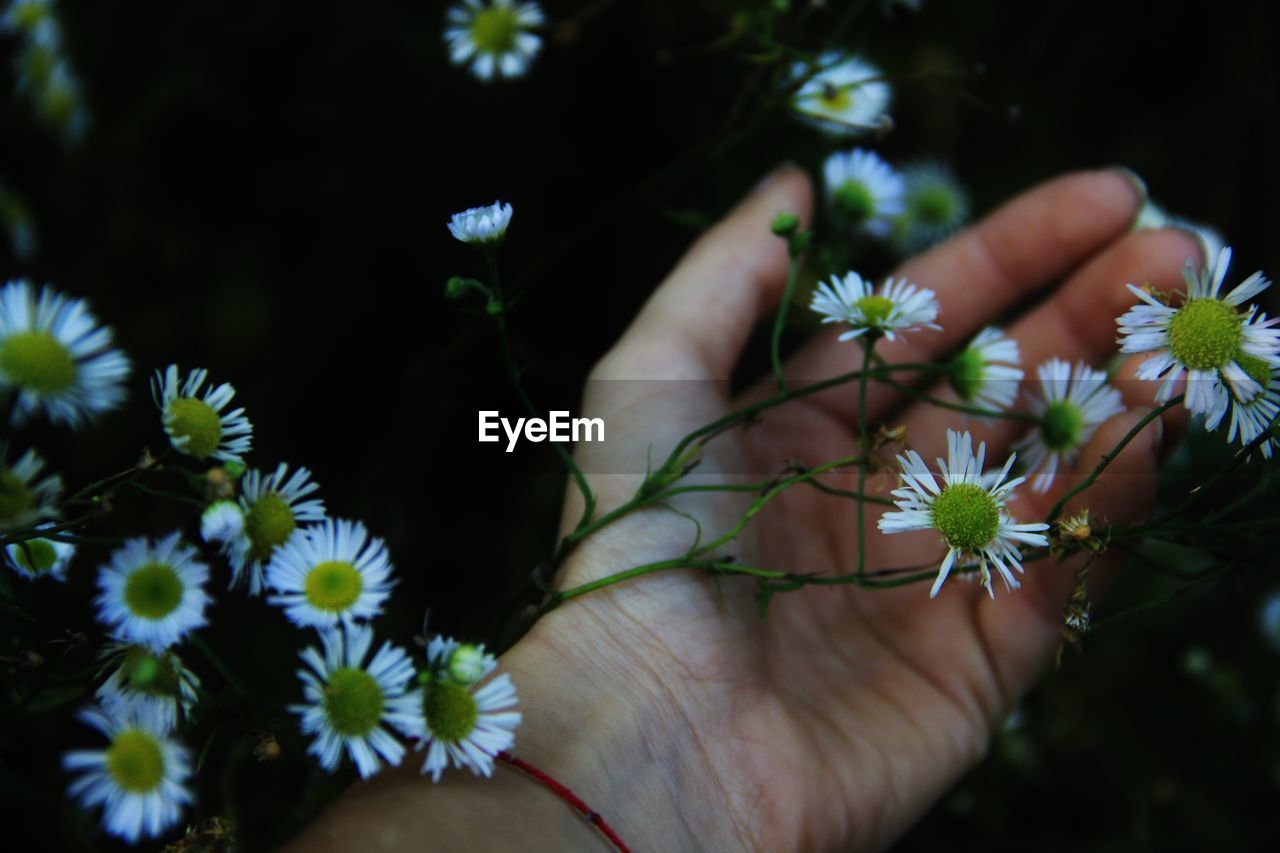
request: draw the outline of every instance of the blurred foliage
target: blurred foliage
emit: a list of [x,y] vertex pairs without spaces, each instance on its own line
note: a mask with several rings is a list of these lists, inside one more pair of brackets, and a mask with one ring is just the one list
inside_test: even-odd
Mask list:
[[[34,234],[22,246],[0,238],[0,268],[87,298],[139,367],[133,405],[84,434],[22,431],[76,485],[130,466],[145,442],[164,442],[142,373],[175,360],[232,382],[257,426],[253,464],[284,460],[312,467],[332,515],[359,518],[388,540],[401,583],[378,630],[403,642],[420,631],[427,606],[432,629],[495,642],[552,546],[564,480],[546,446],[529,445],[496,462],[473,441],[477,409],[515,409],[488,325],[460,314],[442,295],[447,277],[481,272],[443,226],[451,212],[501,197],[517,209],[503,259],[522,294],[512,330],[541,399],[572,410],[581,380],[688,243],[770,167],[789,158],[816,172],[830,143],[780,114],[756,115],[762,76],[733,49],[735,33],[774,2],[548,0],[548,37],[528,79],[484,86],[446,62],[440,3],[62,0],[56,4],[90,119],[82,140],[64,143],[17,94],[0,100],[0,169],[6,218],[19,209]],[[945,159],[969,186],[978,213],[1030,184],[1068,169],[1122,163],[1138,171],[1166,208],[1217,227],[1237,249],[1237,272],[1280,269],[1277,142],[1276,6],[1266,3],[1221,4],[1190,19],[1135,2],[926,2],[918,15],[896,5],[841,38],[882,65],[896,86],[895,131],[875,146],[888,160]],[[1073,851],[1275,849],[1273,804],[1280,791],[1280,656],[1260,638],[1255,615],[1277,561],[1266,553],[1198,593],[1104,626],[1029,698],[986,762],[910,833],[904,851],[950,846]],[[0,821],[22,850],[105,848],[92,817],[66,802],[59,753],[90,738],[69,713],[82,700],[74,674],[92,667],[100,636],[89,605],[97,554],[86,548],[66,587],[3,578],[3,617],[20,639],[0,652],[6,710],[0,721]],[[251,699],[200,719],[193,735],[205,766],[192,825],[215,817],[235,823],[246,850],[278,844],[343,785],[296,759],[305,746],[280,706],[296,699],[295,654],[306,638],[264,603],[221,594],[205,636],[237,669]],[[847,4],[795,1],[778,34],[801,49],[818,49]],[[1163,573],[1126,572],[1100,617],[1168,589]],[[155,535],[192,518],[124,503],[116,511],[116,528]],[[243,715],[248,705],[274,714],[282,760],[261,761],[265,732]],[[15,92],[15,62],[0,63],[0,92]],[[215,693],[229,686],[194,656]],[[867,272],[890,262],[870,254]]]

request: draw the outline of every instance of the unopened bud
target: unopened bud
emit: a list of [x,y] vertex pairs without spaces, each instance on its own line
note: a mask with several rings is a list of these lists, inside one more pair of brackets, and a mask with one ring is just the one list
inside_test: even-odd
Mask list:
[[771,232],[780,237],[789,237],[795,233],[799,227],[800,221],[798,217],[794,213],[786,212],[780,212],[775,217],[771,225]]

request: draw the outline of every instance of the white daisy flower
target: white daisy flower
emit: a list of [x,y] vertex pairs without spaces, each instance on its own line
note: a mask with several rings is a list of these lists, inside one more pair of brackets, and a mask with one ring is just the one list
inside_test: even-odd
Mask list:
[[1048,490],[1060,465],[1070,465],[1079,450],[1093,435],[1100,424],[1124,410],[1121,393],[1108,384],[1105,372],[1091,368],[1083,362],[1072,365],[1062,359],[1054,358],[1036,368],[1041,390],[1039,396],[1029,395],[1031,413],[1039,417],[1041,422],[1015,449],[1023,457],[1028,477],[1035,474],[1031,484],[1032,491],[1043,492]]
[[127,357],[111,347],[112,333],[108,327],[98,325],[84,300],[67,298],[47,286],[37,291],[27,280],[15,280],[0,288],[0,392],[15,391],[11,420],[16,427],[23,424],[38,410],[42,410],[52,423],[74,428],[120,405],[126,397],[124,383],[131,369]]
[[913,331],[919,328],[942,329],[934,322],[940,309],[933,290],[919,288],[903,279],[887,278],[879,292],[873,292],[870,281],[851,271],[843,277],[834,277],[830,283],[821,283],[812,300],[811,309],[824,315],[822,323],[847,323],[852,328],[838,337],[842,342],[870,333],[894,340],[896,331]]
[[245,512],[236,501],[229,500],[219,500],[207,505],[201,516],[201,537],[207,544],[226,545],[242,535],[245,524]]
[[343,520],[326,519],[321,523],[298,529],[284,544],[276,549],[267,567],[265,583],[279,594],[270,597],[268,602],[284,607],[288,617],[300,627],[330,628],[341,622],[349,625],[355,620],[366,620],[378,615],[395,582],[390,578],[392,567],[383,540],[370,537],[362,523]]
[[[1243,354],[1236,359],[1240,365],[1263,390],[1246,403],[1232,397],[1228,433],[1228,442],[1235,441],[1238,435],[1241,446],[1248,446],[1264,432],[1272,427],[1280,413],[1280,371],[1260,359]],[[1264,440],[1257,446],[1264,458],[1270,458],[1279,443],[1274,436]]]
[[63,485],[60,475],[52,474],[40,477],[46,463],[34,450],[28,450],[11,465],[7,461],[6,447],[0,443],[0,531],[22,530],[31,527],[41,521],[57,517]]
[[448,225],[451,234],[459,241],[475,244],[489,244],[498,242],[504,237],[513,213],[512,204],[495,201],[490,205],[468,209],[453,215]]
[[871,151],[857,148],[847,152],[835,152],[824,163],[825,187],[830,204],[848,224],[885,239],[891,234],[895,218],[903,212],[903,181],[893,168]]
[[1155,400],[1162,403],[1168,400],[1178,379],[1187,374],[1185,405],[1190,413],[1206,415],[1206,429],[1215,430],[1228,410],[1232,398],[1249,403],[1262,389],[1262,385],[1248,374],[1239,360],[1247,355],[1274,367],[1280,366],[1280,329],[1272,328],[1280,319],[1267,320],[1265,314],[1258,316],[1254,307],[1245,308],[1241,305],[1271,285],[1259,270],[1224,296],[1218,295],[1231,259],[1231,249],[1224,246],[1211,267],[1196,273],[1189,260],[1182,273],[1188,289],[1180,306],[1175,309],[1148,291],[1128,283],[1129,290],[1143,301],[1117,319],[1122,353],[1155,352],[1138,368],[1138,377],[1145,380],[1163,380]]
[[249,595],[257,596],[262,592],[264,570],[276,550],[288,540],[300,523],[318,522],[326,518],[323,500],[306,497],[318,490],[319,485],[311,480],[311,472],[305,468],[299,468],[290,475],[288,463],[280,463],[272,473],[264,474],[256,469],[248,471],[242,480],[239,508],[242,521],[242,531],[225,539],[224,549],[232,569],[231,588],[247,583]]
[[904,185],[904,212],[898,221],[894,237],[895,246],[903,254],[918,251],[940,242],[961,228],[969,220],[970,204],[967,193],[946,166],[940,163],[931,162],[907,166],[902,169],[901,174]]
[[196,559],[198,555],[194,548],[180,541],[180,534],[175,532],[153,543],[144,536],[129,540],[111,555],[110,562],[100,568],[98,583],[100,593],[96,598],[99,621],[109,626],[114,636],[121,641],[143,645],[159,653],[177,642],[190,631],[206,624],[205,609],[211,600],[204,590],[208,577],[208,567]]
[[1020,367],[1020,354],[1017,342],[996,327],[988,326],[981,330],[964,350],[953,359],[949,367],[948,378],[951,385],[964,402],[993,410],[1003,411],[1009,409],[1016,398],[1019,386],[1024,374]]
[[931,598],[936,596],[958,559],[979,559],[982,584],[994,598],[989,565],[995,566],[1009,589],[1017,589],[1020,585],[1012,570],[1022,573],[1020,544],[1046,548],[1049,540],[1040,532],[1050,528],[1045,522],[1017,523],[1005,512],[1012,490],[1026,478],[1006,479],[1016,457],[1013,453],[998,473],[984,473],[985,442],[979,444],[977,455],[973,452],[971,435],[947,429],[948,460],[937,459],[942,479],[941,486],[917,452],[911,450],[897,457],[901,468],[902,486],[892,492],[899,510],[885,513],[878,522],[879,529],[887,534],[920,530],[937,530],[948,549],[930,593]]
[[308,646],[300,655],[308,667],[297,672],[304,685],[306,704],[290,706],[289,710],[302,716],[301,727],[305,734],[317,736],[308,749],[329,773],[337,768],[344,748],[362,778],[369,778],[381,769],[380,759],[393,767],[399,764],[406,750],[386,726],[414,739],[423,736],[424,729],[418,691],[408,689],[416,671],[407,653],[385,641],[366,668],[364,663],[374,638],[369,626],[348,625],[343,628],[321,632],[323,652]]
[[179,822],[183,808],[194,799],[186,784],[191,772],[189,752],[169,736],[169,727],[158,704],[144,698],[119,698],[81,711],[80,719],[107,737],[111,744],[104,750],[77,750],[69,752],[63,758],[63,769],[80,772],[67,791],[87,808],[103,805],[102,823],[109,832],[134,844],[142,837],[156,838]]
[[890,129],[892,122],[887,113],[892,95],[891,86],[883,80],[881,70],[866,60],[830,50],[818,57],[816,74],[809,63],[799,61],[793,65],[791,79],[793,83],[804,81],[791,97],[791,108],[803,122],[832,135],[849,136]]
[[460,644],[453,640],[438,636],[430,642],[427,652],[428,667],[421,696],[426,735],[418,748],[427,752],[421,771],[437,782],[451,761],[457,768],[468,767],[478,775],[491,776],[495,755],[514,746],[514,733],[523,716],[513,709],[517,702],[516,690],[508,674],[503,673],[481,685],[481,681],[496,669],[496,660],[478,647]]
[[450,60],[455,65],[469,64],[473,75],[484,81],[490,81],[497,77],[516,78],[524,75],[541,47],[541,38],[529,31],[542,25],[546,19],[537,3],[518,0],[463,0],[448,9],[444,37],[449,48]]
[[[76,548],[74,544],[36,536],[21,543],[8,544],[5,549],[9,564],[20,574],[30,579],[37,579],[51,577],[58,581],[65,581],[67,569],[76,552]],[[36,527],[36,531],[53,526],[47,523]]]
[[144,646],[125,643],[112,643],[104,651],[102,657],[114,668],[111,674],[96,691],[96,695],[106,704],[119,697],[127,699],[140,698],[150,701],[156,705],[167,728],[176,727],[180,716],[188,716],[197,703],[201,682],[195,673],[186,668],[179,656],[171,650],[156,652]]
[[229,383],[210,387],[200,396],[207,377],[206,369],[191,370],[184,381],[177,365],[169,365],[163,374],[157,370],[151,381],[152,397],[162,413],[163,425],[173,447],[180,452],[200,460],[213,459],[241,463],[251,446],[252,426],[241,407],[224,413],[236,393]]

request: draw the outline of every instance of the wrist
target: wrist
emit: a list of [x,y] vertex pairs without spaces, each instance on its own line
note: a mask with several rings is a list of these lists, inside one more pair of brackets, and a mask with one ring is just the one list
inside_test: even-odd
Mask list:
[[633,850],[743,849],[747,844],[733,832],[730,805],[710,756],[689,716],[691,699],[679,701],[663,687],[674,679],[688,687],[688,678],[665,672],[651,657],[648,665],[636,649],[622,647],[603,618],[588,618],[589,603],[576,602],[548,615],[502,659],[518,686],[524,719],[512,752],[539,767],[570,788],[607,821]]

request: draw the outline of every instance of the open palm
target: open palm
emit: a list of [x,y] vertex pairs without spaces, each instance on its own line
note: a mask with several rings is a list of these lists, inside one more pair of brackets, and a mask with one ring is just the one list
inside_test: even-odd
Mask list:
[[[1021,589],[990,599],[976,584],[952,581],[931,601],[926,583],[886,589],[814,585],[776,595],[762,621],[752,580],[677,569],[631,579],[567,601],[544,617],[502,660],[519,688],[524,720],[516,742],[518,754],[567,783],[605,816],[634,850],[861,850],[885,847],[984,754],[990,734],[1053,656],[1074,568],[1046,560],[1028,564]],[[1198,257],[1197,245],[1181,232],[1127,233],[1141,201],[1131,182],[1113,171],[1062,177],[1017,198],[971,229],[905,265],[897,274],[938,293],[942,331],[923,331],[878,343],[877,353],[891,362],[929,362],[957,349],[984,325],[1021,310],[1005,327],[1018,340],[1027,371],[1052,356],[1100,365],[1115,352],[1115,316],[1129,305],[1126,281],[1173,289],[1184,257]],[[577,456],[605,513],[634,496],[651,460],[661,460],[681,438],[741,405],[773,394],[772,377],[740,400],[729,400],[727,380],[755,323],[774,309],[783,291],[788,257],[768,225],[778,211],[809,213],[811,189],[803,173],[783,169],[694,246],[591,376],[584,414],[606,419],[609,442],[579,446]],[[551,794],[510,772],[486,780],[455,773],[443,786],[426,785],[408,765],[353,789],[302,839],[300,849],[603,849],[603,839]],[[719,554],[747,565],[819,576],[846,575],[856,570],[861,536],[868,571],[938,562],[943,550],[932,531],[886,537],[874,527],[885,507],[868,504],[860,531],[854,501],[797,485],[767,505]],[[848,383],[780,406],[709,441],[687,484],[765,481],[791,463],[814,466],[857,452],[858,388]],[[687,491],[662,506],[631,513],[578,543],[555,581],[564,590],[642,564],[678,558],[738,524],[752,496],[745,492]],[[988,444],[988,460],[999,465],[1019,435],[1015,421],[988,423],[908,400],[880,385],[869,388],[867,422],[906,427],[908,442],[928,460],[944,453],[946,427],[965,427]],[[1079,501],[1107,522],[1127,522],[1150,511],[1161,434],[1183,425],[1156,421],[1136,438]],[[861,349],[828,333],[811,342],[785,365],[788,381],[821,380],[861,367]],[[1105,423],[1081,453],[1076,468],[1087,471],[1150,409],[1152,388],[1133,380],[1119,382],[1129,409]],[[1010,511],[1021,520],[1041,520],[1072,479],[1062,473],[1047,496],[1023,489]],[[868,477],[867,493],[885,495],[895,480],[891,464]],[[568,533],[581,512],[580,496],[570,488],[563,529]],[[830,482],[853,489],[856,476],[845,471]]]
[[[1028,565],[1023,589],[990,600],[976,584],[951,583],[932,601],[926,584],[879,590],[815,586],[776,596],[761,622],[751,580],[675,571],[621,584],[569,602],[538,625],[526,647],[552,647],[594,686],[634,700],[617,722],[647,730],[666,785],[675,786],[680,818],[665,827],[619,825],[670,850],[682,831],[690,848],[827,849],[876,848],[891,840],[984,753],[990,734],[1057,649],[1062,609],[1072,585],[1072,568],[1047,561]],[[1037,296],[1038,303],[1007,324],[1029,369],[1053,356],[1100,365],[1116,351],[1114,318],[1129,304],[1126,281],[1174,288],[1182,261],[1199,250],[1180,232],[1126,234],[1140,201],[1130,182],[1112,172],[1063,177],[1019,197],[980,224],[904,266],[897,274],[938,293],[942,332],[924,331],[878,344],[877,352],[891,362],[933,361],[955,350],[982,327]],[[783,243],[767,232],[778,211],[809,212],[811,191],[803,174],[778,173],[692,250],[593,374],[585,408],[610,426],[609,444],[579,448],[581,461],[600,497],[602,511],[623,502],[636,490],[649,457],[662,459],[679,438],[743,403],[726,398],[727,378],[754,323],[777,304],[788,263]],[[870,571],[941,560],[940,540],[931,533],[887,537],[874,529],[883,508],[869,504],[863,531],[858,531],[854,502],[811,489],[794,488],[770,504],[724,552],[756,566],[820,575],[848,574],[858,564],[858,536],[865,536]],[[793,460],[809,466],[857,452],[857,384],[849,384],[792,402],[709,442],[691,482],[761,480]],[[676,557],[690,547],[698,524],[706,537],[730,528],[747,506],[741,495],[709,492],[680,495],[667,509],[649,509],[625,518],[586,541],[573,554],[558,584],[565,588],[642,563]],[[906,426],[909,444],[929,460],[945,454],[945,428],[969,428],[998,465],[1019,435],[1017,422],[988,423],[903,398],[885,387],[870,388],[867,420]],[[1110,521],[1131,520],[1151,505],[1161,427],[1154,423],[1079,501]],[[862,366],[858,343],[837,343],[833,332],[816,339],[787,363],[789,380],[822,380]],[[1132,380],[1120,383],[1129,409],[1103,426],[1080,456],[1085,473],[1148,410],[1151,388]],[[1011,510],[1022,520],[1040,520],[1073,479],[1061,475],[1047,496],[1023,490]],[[659,796],[639,769],[626,795],[632,803]],[[867,492],[884,495],[894,486],[892,469],[868,478]],[[772,379],[746,397],[759,400],[772,392]],[[581,505],[571,495],[564,518],[576,519]]]

